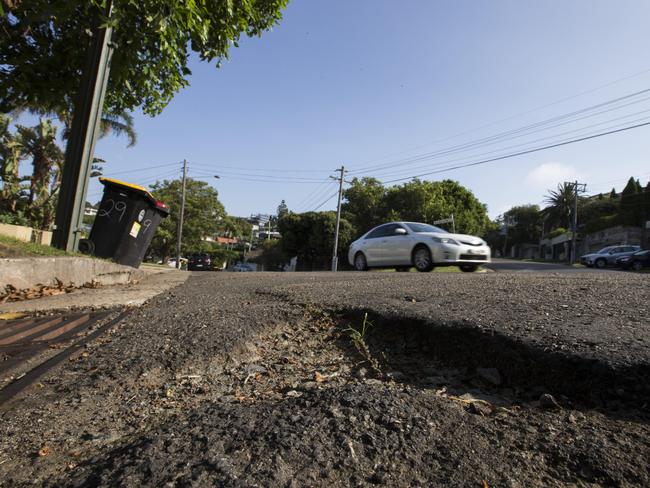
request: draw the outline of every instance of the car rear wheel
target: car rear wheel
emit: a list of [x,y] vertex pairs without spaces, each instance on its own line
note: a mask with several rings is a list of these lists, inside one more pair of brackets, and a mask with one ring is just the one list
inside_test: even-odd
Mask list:
[[465,265],[460,265],[459,267],[462,272],[474,272],[478,269],[478,265],[464,264]]
[[415,249],[413,253],[413,263],[417,271],[422,272],[427,272],[433,270],[433,262],[430,250],[423,246],[420,246]]
[[631,266],[633,270],[637,271],[641,271],[643,265],[641,261],[633,261]]
[[363,253],[359,252],[355,255],[354,263],[354,267],[356,271],[366,271],[368,268],[366,259]]
[[605,268],[606,264],[606,260],[604,258],[600,258],[595,261],[595,266],[600,269]]

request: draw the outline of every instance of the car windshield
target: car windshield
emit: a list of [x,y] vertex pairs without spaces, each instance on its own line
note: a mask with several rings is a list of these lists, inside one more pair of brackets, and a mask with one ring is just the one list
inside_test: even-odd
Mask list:
[[612,250],[615,248],[611,246],[609,247],[604,248],[600,250],[595,254],[607,254]]
[[427,233],[431,232],[440,233],[448,233],[448,231],[432,225],[419,223],[408,223],[404,224],[413,232],[418,233]]

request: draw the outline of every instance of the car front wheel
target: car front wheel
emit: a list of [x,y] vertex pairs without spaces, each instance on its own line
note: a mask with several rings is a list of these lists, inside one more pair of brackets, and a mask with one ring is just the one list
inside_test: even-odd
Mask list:
[[632,269],[636,271],[641,271],[642,267],[643,267],[642,262],[638,261],[633,261],[632,264]]
[[354,262],[354,266],[356,271],[364,271],[368,269],[367,264],[367,262],[365,257],[362,252],[358,252],[355,256]]
[[605,268],[606,264],[606,260],[602,258],[600,258],[595,261],[595,266],[600,269]]
[[426,247],[421,246],[421,247],[416,248],[413,254],[413,262],[415,267],[417,271],[422,272],[427,272],[433,270],[433,262],[432,258],[431,253]]

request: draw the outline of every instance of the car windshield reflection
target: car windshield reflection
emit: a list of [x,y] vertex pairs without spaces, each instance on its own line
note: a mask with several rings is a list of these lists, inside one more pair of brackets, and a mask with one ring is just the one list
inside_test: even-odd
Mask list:
[[432,225],[419,223],[407,223],[405,224],[412,232],[419,233],[428,233],[432,232],[439,233],[448,233],[448,231],[438,227]]

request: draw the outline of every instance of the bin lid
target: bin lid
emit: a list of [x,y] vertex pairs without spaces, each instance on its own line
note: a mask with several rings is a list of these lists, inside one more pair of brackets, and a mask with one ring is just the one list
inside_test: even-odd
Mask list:
[[147,199],[155,208],[163,213],[165,217],[170,213],[168,206],[162,202],[158,200],[144,187],[112,178],[100,177],[99,181],[106,186],[111,186],[139,194]]

